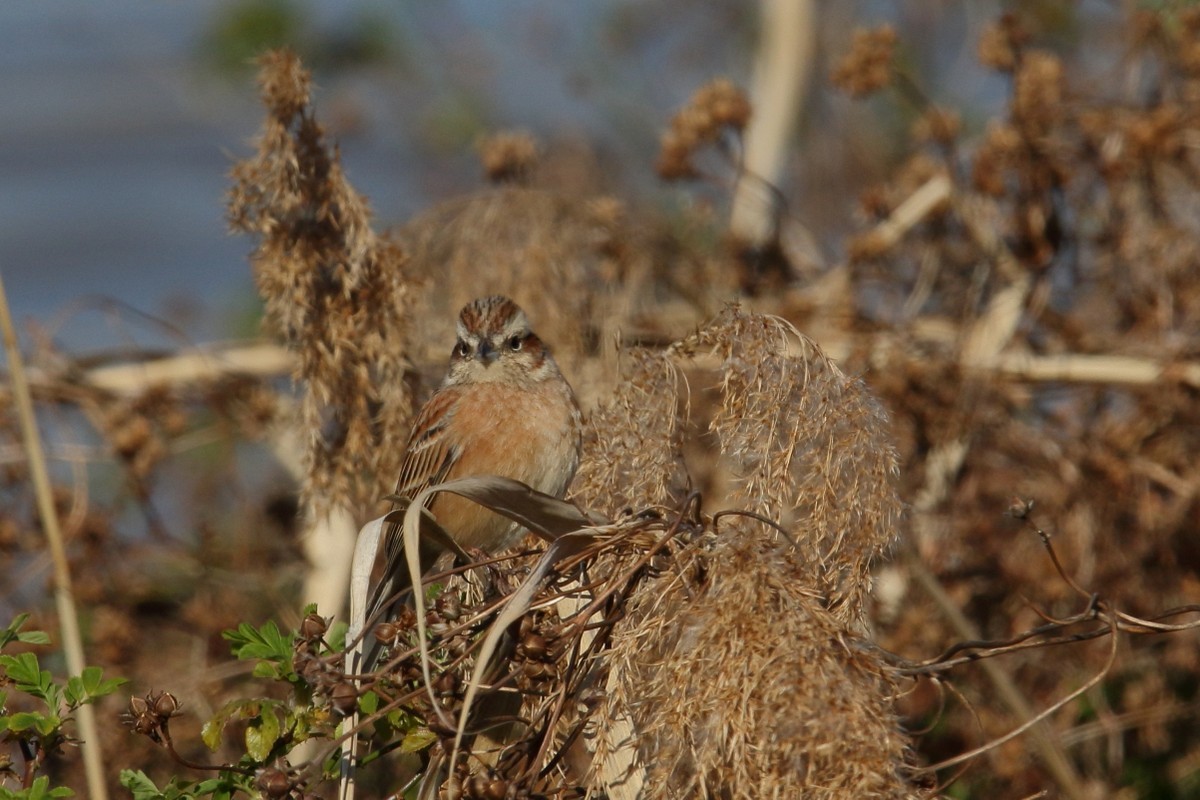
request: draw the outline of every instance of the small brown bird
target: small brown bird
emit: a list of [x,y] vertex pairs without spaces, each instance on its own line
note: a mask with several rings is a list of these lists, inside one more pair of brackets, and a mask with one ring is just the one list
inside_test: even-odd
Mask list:
[[[547,494],[562,498],[578,466],[581,443],[581,413],[574,394],[543,341],[531,330],[524,312],[511,300],[500,295],[475,299],[461,310],[448,373],[440,387],[420,410],[407,445],[396,493],[410,500],[431,485],[469,475],[497,475],[517,480]],[[513,544],[522,530],[517,524],[457,495],[442,493],[435,496],[429,508],[443,529],[463,548],[495,552]],[[386,571],[368,606],[368,620],[400,589],[409,586],[399,529],[391,531],[386,546]]]

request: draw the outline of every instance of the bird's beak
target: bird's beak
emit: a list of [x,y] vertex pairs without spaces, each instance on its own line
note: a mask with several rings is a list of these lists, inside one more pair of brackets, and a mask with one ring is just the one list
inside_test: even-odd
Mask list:
[[490,342],[485,339],[481,341],[478,347],[477,354],[478,359],[486,365],[496,360],[498,356],[498,350],[493,347]]

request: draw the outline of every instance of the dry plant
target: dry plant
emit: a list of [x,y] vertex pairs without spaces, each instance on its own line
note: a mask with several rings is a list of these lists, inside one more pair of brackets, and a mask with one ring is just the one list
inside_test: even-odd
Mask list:
[[411,385],[408,378],[409,296],[401,250],[371,231],[369,206],[344,178],[336,152],[324,142],[323,132],[310,109],[311,78],[294,54],[277,50],[262,57],[259,83],[268,113],[256,156],[235,166],[228,211],[232,227],[259,237],[251,260],[269,323],[300,356],[295,376],[302,383],[301,426],[308,433],[306,494],[319,508],[347,504],[362,508],[379,499],[378,488],[398,472],[395,449],[380,444],[405,440],[412,409]]
[[[575,500],[616,520],[559,537],[527,577],[521,560],[493,559],[483,582],[508,597],[475,599],[452,581],[429,612],[373,629],[391,648],[384,671],[365,677],[381,702],[358,727],[365,729],[400,708],[441,738],[423,778],[423,797],[447,780],[467,797],[488,797],[490,791],[567,797],[594,791],[616,797],[764,796],[907,797],[914,793],[906,778],[907,742],[890,708],[895,687],[885,663],[853,639],[860,634],[868,565],[894,537],[899,504],[893,483],[894,453],[887,440],[886,419],[859,381],[847,378],[811,343],[782,322],[732,309],[663,355],[634,350],[614,396],[593,415]],[[681,440],[688,428],[686,387],[673,360],[692,361],[709,352],[718,353],[722,411],[713,425],[739,482],[732,510],[702,513],[681,460]],[[473,735],[500,720],[488,716],[489,701],[516,689],[524,697],[518,727],[501,746]],[[450,489],[523,521],[553,539],[535,509],[458,482]],[[492,660],[505,630],[520,619],[505,657]],[[414,539],[417,502],[408,512],[405,536]],[[614,739],[617,730],[630,732],[632,744]],[[620,788],[631,783],[643,787],[639,795]]]

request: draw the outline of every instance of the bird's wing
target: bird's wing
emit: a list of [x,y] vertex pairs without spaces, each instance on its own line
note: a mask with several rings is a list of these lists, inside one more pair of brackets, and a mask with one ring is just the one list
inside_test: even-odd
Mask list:
[[[449,440],[448,427],[459,392],[456,387],[447,387],[434,394],[420,411],[408,443],[395,494],[409,500],[415,499],[419,493],[430,486],[445,481],[461,452],[460,443]],[[384,572],[380,581],[375,587],[367,607],[369,620],[399,592],[407,588],[409,584],[408,573],[404,563],[402,526],[397,523],[390,525],[384,535]]]
[[450,441],[448,426],[453,414],[453,409],[460,393],[454,386],[438,391],[423,407],[415,423],[408,443],[395,494],[411,500],[428,487],[445,480],[452,466],[462,451],[459,443]]

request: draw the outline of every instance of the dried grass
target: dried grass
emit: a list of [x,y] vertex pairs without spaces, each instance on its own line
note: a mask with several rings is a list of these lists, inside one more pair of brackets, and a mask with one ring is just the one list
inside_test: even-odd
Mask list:
[[318,507],[350,503],[362,508],[379,499],[379,486],[388,484],[398,472],[398,448],[378,445],[405,440],[412,409],[407,363],[410,300],[400,249],[373,233],[368,205],[344,178],[336,150],[329,147],[310,107],[311,78],[294,54],[278,50],[261,57],[259,82],[268,112],[255,156],[235,165],[227,209],[232,228],[258,237],[251,259],[258,288],[265,301],[267,321],[300,357],[295,376],[305,388],[300,410],[302,428],[311,435],[306,455],[308,474],[304,493]]
[[667,356],[644,349],[634,349],[624,354],[626,367],[610,398],[590,414],[587,423],[580,466],[570,491],[571,498],[583,507],[614,517],[632,511],[661,506],[675,506],[686,494],[690,483],[683,458],[681,437],[684,421],[679,395],[681,376],[678,369]]
[[641,763],[647,765],[646,798],[725,797],[896,798],[914,796],[904,776],[907,740],[901,733],[891,706],[892,683],[885,668],[847,642],[844,626],[826,610],[811,586],[809,566],[783,549],[757,523],[741,520],[722,524],[718,536],[709,531],[668,570],[644,585],[625,607],[626,619],[614,630],[605,724],[626,715],[637,732]]
[[597,724],[601,731],[632,729],[637,753],[601,733],[596,739],[596,769],[609,791],[619,791],[621,773],[612,764],[623,761],[630,776],[645,770],[645,797],[903,797],[911,792],[903,774],[906,743],[891,710],[892,683],[884,667],[848,643],[849,630],[862,622],[869,563],[893,540],[900,507],[893,480],[897,456],[887,437],[887,419],[860,381],[848,379],[809,342],[780,320],[730,309],[696,334],[668,349],[671,356],[641,354],[614,399],[592,418],[594,434],[577,497],[613,505],[659,503],[671,493],[664,476],[678,473],[681,424],[676,396],[680,382],[670,358],[713,350],[720,358],[722,404],[712,424],[724,460],[737,477],[728,504],[780,522],[790,536],[738,512],[710,520],[672,560],[631,594],[613,634],[606,702]]
[[679,351],[710,350],[720,359],[721,407],[712,422],[724,463],[735,479],[728,503],[776,521],[789,532],[795,555],[807,573],[810,587],[824,596],[829,608],[844,625],[863,623],[870,564],[896,539],[902,507],[895,482],[899,458],[891,440],[887,416],[860,380],[845,376],[815,343],[778,318],[746,314],[733,307],[680,346]]
[[626,245],[631,233],[620,202],[602,197],[581,200],[538,189],[510,186],[478,192],[437,206],[394,231],[393,237],[408,256],[408,271],[419,284],[414,303],[422,327],[421,341],[437,349],[417,351],[415,361],[445,363],[446,349],[454,339],[453,326],[458,308],[476,297],[493,293],[512,297],[538,324],[539,335],[555,345],[555,356],[569,375],[584,359],[615,340],[615,332],[639,304],[637,300],[647,278],[647,259]]

